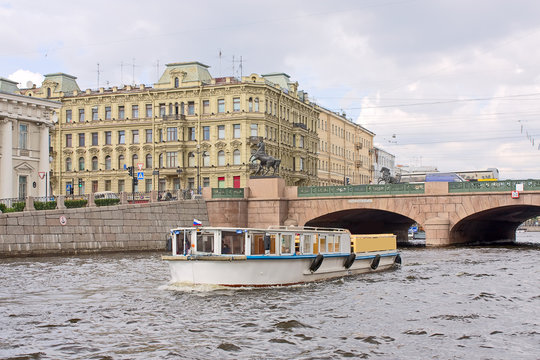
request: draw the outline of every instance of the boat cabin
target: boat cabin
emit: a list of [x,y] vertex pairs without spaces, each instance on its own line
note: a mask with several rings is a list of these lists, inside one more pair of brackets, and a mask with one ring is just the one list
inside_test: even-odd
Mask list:
[[179,228],[171,229],[172,241],[172,253],[177,256],[196,255],[235,255],[254,256],[265,255],[283,256],[325,254],[350,253],[351,241],[351,235],[347,229],[313,228],[307,227],[291,227],[279,226],[266,229],[201,227]]

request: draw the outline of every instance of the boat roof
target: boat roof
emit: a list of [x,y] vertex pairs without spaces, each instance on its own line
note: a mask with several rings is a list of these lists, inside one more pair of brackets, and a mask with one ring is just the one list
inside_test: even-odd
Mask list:
[[179,227],[171,229],[171,231],[180,230],[196,230],[201,231],[205,230],[210,231],[231,231],[235,232],[241,230],[239,231],[245,232],[249,231],[254,232],[303,232],[307,233],[320,232],[326,232],[343,233],[350,234],[349,229],[337,228],[317,227],[297,226],[271,225],[267,228],[254,228],[232,227],[223,227],[201,226],[183,227]]

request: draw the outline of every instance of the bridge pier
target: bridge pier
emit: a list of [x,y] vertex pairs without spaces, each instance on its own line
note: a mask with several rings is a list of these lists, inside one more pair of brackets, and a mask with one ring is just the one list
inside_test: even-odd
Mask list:
[[451,244],[450,235],[450,220],[445,218],[437,217],[426,220],[424,224],[424,229],[426,236],[426,246],[446,246]]

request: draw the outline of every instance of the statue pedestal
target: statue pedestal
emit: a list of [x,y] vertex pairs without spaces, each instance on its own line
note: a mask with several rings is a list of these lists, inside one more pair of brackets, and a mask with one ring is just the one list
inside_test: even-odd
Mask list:
[[272,199],[284,197],[285,191],[285,180],[277,176],[251,176],[248,182],[248,186],[250,190],[249,198],[263,198]]

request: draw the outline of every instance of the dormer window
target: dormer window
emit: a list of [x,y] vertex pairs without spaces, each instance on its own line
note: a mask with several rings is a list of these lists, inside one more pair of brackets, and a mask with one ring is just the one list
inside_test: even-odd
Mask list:
[[175,77],[174,82],[174,87],[177,88],[179,87],[179,78],[177,77]]

